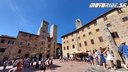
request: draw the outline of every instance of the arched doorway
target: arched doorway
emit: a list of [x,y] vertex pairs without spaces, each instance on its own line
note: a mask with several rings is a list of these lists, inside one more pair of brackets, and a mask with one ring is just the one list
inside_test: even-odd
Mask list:
[[56,51],[56,56],[58,59],[61,55],[62,57],[62,55],[61,51],[62,53],[61,48],[57,48]]
[[67,57],[70,58],[69,52],[68,54],[67,52]]

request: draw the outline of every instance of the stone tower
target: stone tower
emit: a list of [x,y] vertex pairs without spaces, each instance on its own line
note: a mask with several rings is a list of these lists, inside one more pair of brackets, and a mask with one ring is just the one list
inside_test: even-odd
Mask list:
[[53,24],[50,29],[50,38],[52,39],[51,43],[52,41],[51,46],[50,56],[52,56],[56,57],[55,54],[56,54],[56,50],[54,49],[56,49],[57,41],[57,26],[54,24]]
[[81,26],[82,28],[82,24],[80,20],[81,19],[76,19],[75,23],[76,25],[76,29],[80,28]]
[[47,35],[48,31],[48,22],[44,20],[41,22],[41,24],[38,30],[37,35],[42,35],[40,36],[44,35]]
[[55,38],[56,40],[57,34],[57,26],[54,24],[53,24],[50,29],[50,38]]
[[47,55],[48,43],[48,35],[49,37],[48,30],[48,22],[44,20],[41,22],[41,27],[40,25],[39,29],[37,33],[38,36],[39,34],[39,38],[37,42],[38,42],[38,53],[44,54],[42,55],[45,56]]

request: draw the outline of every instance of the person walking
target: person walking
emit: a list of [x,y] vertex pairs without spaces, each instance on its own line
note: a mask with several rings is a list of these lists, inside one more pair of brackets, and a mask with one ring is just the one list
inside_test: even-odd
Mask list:
[[52,66],[53,62],[53,57],[51,57],[50,59],[51,61],[50,63]]
[[8,61],[6,59],[3,64],[3,70],[5,70],[8,64]]
[[7,72],[23,72],[23,59],[19,58],[21,57],[16,57],[16,58],[13,64],[13,68],[12,68]]
[[127,70],[128,68],[128,44],[127,46],[125,42],[123,43],[119,46],[119,51],[121,54],[125,59],[125,64],[124,66]]
[[98,58],[98,52],[95,48],[94,53],[94,55],[95,65],[99,66],[97,65],[99,65]]
[[46,68],[46,69],[50,69],[50,59],[48,57],[45,62]]
[[27,68],[27,58],[24,58],[24,66],[23,64],[24,68]]
[[108,69],[111,68],[112,69],[116,69],[116,67],[114,65],[114,56],[111,50],[110,51],[108,47],[107,54],[107,59],[109,64],[107,65],[109,65]]
[[104,54],[104,52],[101,48],[100,53],[101,61],[103,65],[104,69],[106,69],[106,60]]
[[30,62],[30,66],[33,67],[34,59],[35,58],[31,58]]
[[22,60],[20,57],[19,62],[16,67],[17,67],[17,68],[16,72],[23,72],[23,58]]
[[89,52],[89,60],[92,66],[94,65],[94,60],[93,56],[91,52],[91,49]]
[[37,59],[35,67],[37,70],[39,67],[39,61]]
[[60,62],[62,62],[62,56],[60,56],[59,59]]
[[46,67],[45,60],[42,60],[41,63],[40,68],[40,72],[43,70],[43,72],[47,71],[46,70]]

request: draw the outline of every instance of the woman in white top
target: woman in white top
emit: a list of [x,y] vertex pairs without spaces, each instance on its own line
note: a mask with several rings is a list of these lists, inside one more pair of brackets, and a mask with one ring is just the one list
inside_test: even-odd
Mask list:
[[94,56],[95,64],[98,65],[99,65],[98,58],[98,52],[95,48],[94,52]]
[[109,68],[112,68],[110,69],[114,68],[114,56],[112,52],[112,50],[111,52],[108,48],[107,53],[107,59],[109,63]]

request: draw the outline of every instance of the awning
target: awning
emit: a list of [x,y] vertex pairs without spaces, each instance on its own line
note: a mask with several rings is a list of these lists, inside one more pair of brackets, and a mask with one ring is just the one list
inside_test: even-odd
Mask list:
[[87,55],[87,52],[80,52],[78,53],[74,53],[71,55]]

